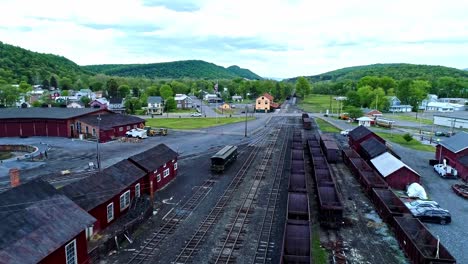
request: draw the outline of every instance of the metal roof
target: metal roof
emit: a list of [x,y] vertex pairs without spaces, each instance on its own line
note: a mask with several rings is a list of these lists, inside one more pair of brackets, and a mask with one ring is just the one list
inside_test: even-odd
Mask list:
[[404,167],[405,167],[412,171],[417,175],[420,176],[419,174],[400,160],[395,157],[388,152],[386,152],[382,154],[373,159],[371,159],[371,162],[378,171],[383,177],[387,177],[388,176],[394,172]]
[[457,153],[468,148],[468,133],[463,131],[441,141],[440,144],[441,145],[454,153]]
[[176,158],[178,154],[166,145],[164,144],[160,144],[146,151],[140,153],[135,155],[128,158],[139,166],[146,170],[146,172],[151,172],[156,170],[167,162],[172,160]]
[[381,142],[374,138],[369,138],[361,143],[361,148],[364,153],[365,153],[366,157],[367,160],[371,159],[387,151],[387,147]]
[[41,180],[33,180],[0,194],[0,206],[2,209],[0,213],[0,263],[37,263],[75,237],[96,221],[94,218],[65,196],[60,194],[56,189],[49,184]]
[[223,158],[223,159],[230,155],[233,152],[237,150],[237,147],[235,146],[227,145],[224,147],[214,155],[213,154],[212,158]]
[[109,113],[104,114],[100,115],[101,121],[98,121],[98,115],[90,115],[79,118],[78,121],[80,121],[96,127],[99,125],[100,129],[105,130],[109,130],[115,127],[128,125],[145,122],[145,120],[141,118],[129,115],[125,115],[116,113]]
[[352,140],[357,141],[365,137],[373,132],[369,130],[369,129],[364,126],[359,126],[354,129],[350,131],[348,135]]
[[152,104],[157,103],[162,103],[162,97],[158,96],[149,96],[147,100],[147,102]]
[[0,119],[21,119],[32,118],[55,119],[67,119],[74,118],[97,112],[102,111],[102,109],[90,108],[76,108],[48,107],[34,107],[30,108],[0,108]]

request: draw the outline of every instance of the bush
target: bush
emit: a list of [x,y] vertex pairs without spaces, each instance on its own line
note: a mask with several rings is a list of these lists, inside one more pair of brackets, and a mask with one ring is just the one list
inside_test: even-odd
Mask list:
[[409,133],[407,133],[403,135],[403,137],[407,142],[411,142],[409,141],[413,140],[413,138],[411,134]]

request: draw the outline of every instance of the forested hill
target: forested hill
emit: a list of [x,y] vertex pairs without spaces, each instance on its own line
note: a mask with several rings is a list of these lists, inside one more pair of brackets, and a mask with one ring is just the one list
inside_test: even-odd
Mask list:
[[31,84],[35,83],[39,83],[44,79],[49,79],[53,75],[73,77],[77,75],[87,73],[81,67],[72,61],[64,57],[50,54],[46,54],[34,52],[18,47],[0,42],[0,80],[6,81],[8,83],[19,83],[19,81],[26,81]]
[[[391,77],[397,80],[408,78],[412,79],[419,78],[430,80],[434,80],[441,77],[447,76],[457,78],[461,77],[468,78],[468,72],[458,69],[441,66],[422,65],[410,64],[374,64],[370,65],[349,67],[313,76],[307,76],[306,78],[313,82],[324,81],[328,80],[333,81],[352,80],[357,81],[366,76],[376,76],[380,77],[385,76]],[[288,80],[291,81],[295,81],[296,77]]]
[[240,68],[237,66],[232,66],[227,68],[203,61],[199,60],[187,60],[185,61],[181,61],[147,64],[122,64],[100,65],[94,65],[84,66],[85,69],[95,73],[101,73],[109,75],[113,75],[127,77],[167,78],[174,79],[180,78],[211,79],[231,79],[240,77],[250,79],[262,79],[262,78],[249,70]]

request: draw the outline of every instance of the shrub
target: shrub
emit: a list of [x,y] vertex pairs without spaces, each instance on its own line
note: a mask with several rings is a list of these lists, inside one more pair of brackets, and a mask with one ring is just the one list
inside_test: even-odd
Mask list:
[[407,142],[411,142],[409,141],[413,140],[413,138],[411,134],[409,133],[407,133],[403,135],[403,137]]

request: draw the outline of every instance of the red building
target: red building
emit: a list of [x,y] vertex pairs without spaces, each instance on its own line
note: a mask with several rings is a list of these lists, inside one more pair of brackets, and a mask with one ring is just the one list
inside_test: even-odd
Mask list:
[[127,160],[123,160],[103,170],[102,172],[65,186],[60,190],[68,197],[94,217],[97,219],[92,233],[98,232],[108,226],[122,215],[126,213],[131,203],[136,197],[140,197],[144,193],[149,193],[145,180],[146,172],[140,169],[131,162]]
[[96,220],[72,201],[60,193],[51,185],[41,180],[33,180],[0,194],[0,220],[0,263],[4,264],[15,263],[41,263],[45,264],[68,263],[89,263],[87,248],[87,235],[89,231],[88,227],[92,226]]
[[131,161],[147,173],[147,180],[151,189],[150,192],[156,191],[162,188],[176,177],[177,173],[177,153],[170,148],[164,144],[160,144],[152,148],[139,154],[132,156],[128,159]]
[[402,190],[406,190],[408,185],[415,182],[420,183],[420,175],[415,171],[407,165],[397,158],[388,152],[386,152],[370,160],[371,163],[377,171],[385,180],[389,186],[393,188]]
[[359,154],[360,153],[361,143],[370,138],[374,138],[384,144],[385,144],[385,140],[371,131],[367,128],[363,126],[359,126],[349,132],[348,136],[349,142],[349,146],[356,150]]
[[55,108],[8,108],[0,109],[0,137],[19,137],[42,136],[65,137],[73,138],[84,137],[84,138],[100,136],[100,142],[105,142],[117,137],[125,136],[125,132],[135,127],[139,127],[144,126],[144,120],[133,116],[117,114],[105,109],[85,108]]
[[437,159],[441,164],[445,158],[447,164],[455,168],[458,172],[459,177],[463,179],[464,181],[468,181],[468,133],[464,132],[459,132],[453,136],[444,140],[439,143],[436,147],[435,159]]

